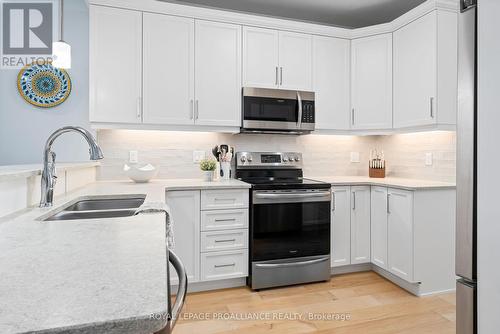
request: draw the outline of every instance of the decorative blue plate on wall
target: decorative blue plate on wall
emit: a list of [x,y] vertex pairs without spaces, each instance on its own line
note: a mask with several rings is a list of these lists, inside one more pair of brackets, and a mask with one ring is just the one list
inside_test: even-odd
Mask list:
[[69,75],[65,70],[53,67],[51,64],[35,64],[24,67],[19,73],[17,83],[19,92],[24,99],[31,104],[40,107],[48,108],[56,106],[65,101],[71,92],[71,81]]

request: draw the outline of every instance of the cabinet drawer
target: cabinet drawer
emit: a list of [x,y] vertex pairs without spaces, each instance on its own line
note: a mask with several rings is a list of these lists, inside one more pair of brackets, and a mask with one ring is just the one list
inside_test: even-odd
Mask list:
[[203,190],[201,193],[201,209],[204,210],[226,209],[239,208],[248,208],[249,197],[249,193],[248,189],[235,189],[233,190]]
[[240,277],[244,277],[248,275],[248,249],[243,249],[245,250],[232,251],[210,252],[201,254],[201,279],[206,281],[209,280],[216,280]]
[[240,229],[236,230],[219,231],[209,232],[201,232],[201,252],[207,252],[228,250],[241,249],[248,248],[248,229]]
[[201,230],[203,231],[226,230],[231,229],[248,228],[248,209],[241,209],[237,210],[224,210],[202,211],[201,214]]

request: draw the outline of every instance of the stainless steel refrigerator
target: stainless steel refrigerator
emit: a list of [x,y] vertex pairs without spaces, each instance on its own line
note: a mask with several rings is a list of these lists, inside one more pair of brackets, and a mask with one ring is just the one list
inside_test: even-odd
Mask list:
[[458,103],[457,126],[457,214],[456,237],[456,274],[459,278],[456,283],[457,305],[457,323],[456,334],[470,334],[477,333],[477,263],[476,259],[477,251],[476,197],[477,173],[476,163],[477,159],[477,74],[477,15],[476,0],[460,0],[460,10],[458,24]]

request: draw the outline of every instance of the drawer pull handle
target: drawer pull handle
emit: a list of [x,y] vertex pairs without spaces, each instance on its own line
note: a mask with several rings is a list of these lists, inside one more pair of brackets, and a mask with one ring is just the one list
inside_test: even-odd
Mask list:
[[214,198],[214,201],[230,201],[234,202],[237,200],[234,198]]
[[214,268],[231,267],[232,267],[236,265],[236,263],[232,263],[230,264],[214,265]]
[[215,243],[228,242],[234,242],[237,240],[235,239],[224,239],[220,240],[216,240],[214,241]]
[[225,222],[232,221],[236,221],[236,218],[227,218],[225,219],[214,219],[215,222]]

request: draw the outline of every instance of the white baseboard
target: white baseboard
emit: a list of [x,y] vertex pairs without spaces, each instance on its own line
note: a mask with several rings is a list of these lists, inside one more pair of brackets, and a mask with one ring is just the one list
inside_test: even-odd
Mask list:
[[[410,283],[377,266],[370,263],[364,263],[362,264],[349,265],[331,268],[331,273],[332,277],[343,274],[368,271],[373,271],[378,274],[414,295],[419,297],[449,293],[455,291],[455,289],[450,289],[439,291],[426,292],[424,293],[420,291],[420,283]],[[196,282],[188,284],[188,292],[198,292],[223,289],[246,286],[246,277],[239,278],[236,278],[216,281]],[[174,295],[177,290],[177,286],[173,284],[172,291]]]
[[331,272],[332,276],[344,274],[357,272],[370,271],[372,270],[372,264],[370,263],[364,263],[362,264],[348,265],[336,267],[331,267]]

